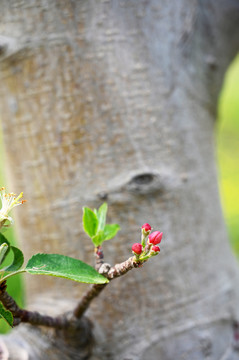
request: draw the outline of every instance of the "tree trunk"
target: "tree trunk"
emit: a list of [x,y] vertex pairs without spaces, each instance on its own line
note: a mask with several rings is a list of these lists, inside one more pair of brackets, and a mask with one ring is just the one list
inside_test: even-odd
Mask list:
[[[28,203],[16,211],[18,232],[26,258],[37,252],[59,253],[79,258],[93,265],[93,247],[83,232],[81,222],[81,206],[97,207],[105,200],[109,205],[109,221],[120,223],[121,231],[115,240],[104,245],[105,260],[113,264],[129,258],[132,243],[140,240],[140,226],[146,222],[164,233],[160,256],[122,278],[112,282],[94,303],[87,314],[95,325],[96,344],[92,359],[129,360],[217,359],[236,356],[235,349],[231,346],[233,337],[233,322],[238,319],[238,266],[230,252],[219,200],[214,154],[213,133],[217,99],[225,70],[239,47],[239,6],[236,0],[191,1],[187,0],[161,1],[153,0],[53,0],[49,2],[41,0],[1,0],[0,29],[1,116],[11,183],[10,191],[23,191]],[[64,309],[69,309],[68,302],[76,302],[87,287],[60,279],[28,276],[26,280],[28,303],[48,303],[51,298],[57,311],[61,308],[59,298],[64,298]],[[63,347],[58,354],[35,352],[33,356],[28,347],[31,359],[66,359]],[[25,328],[25,340],[32,335],[31,330]],[[34,346],[41,348],[38,334]],[[24,331],[15,329],[16,337]]]

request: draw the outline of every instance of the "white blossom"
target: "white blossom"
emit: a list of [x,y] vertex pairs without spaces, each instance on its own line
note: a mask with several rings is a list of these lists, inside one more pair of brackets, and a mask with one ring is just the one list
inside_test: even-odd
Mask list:
[[15,193],[6,193],[4,187],[0,188],[0,197],[2,208],[1,206],[0,213],[0,231],[5,228],[10,227],[13,223],[13,219],[9,215],[10,211],[16,206],[23,204],[27,200],[20,200],[23,196],[23,195],[22,191],[17,197]]

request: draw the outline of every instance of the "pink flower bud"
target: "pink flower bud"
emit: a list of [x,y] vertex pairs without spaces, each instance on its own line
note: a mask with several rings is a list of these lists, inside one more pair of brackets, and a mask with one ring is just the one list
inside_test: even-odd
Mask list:
[[156,245],[160,243],[162,239],[163,233],[158,231],[156,231],[150,234],[148,239],[149,243],[154,244],[152,245]]
[[151,227],[148,223],[144,223],[146,224],[142,225],[142,229],[146,230],[144,231],[147,232],[151,231]]
[[160,248],[159,247],[154,245],[153,247],[152,245],[151,251],[156,252],[160,252]]
[[139,243],[135,243],[134,245],[133,243],[132,250],[135,254],[140,255],[142,252],[142,245]]

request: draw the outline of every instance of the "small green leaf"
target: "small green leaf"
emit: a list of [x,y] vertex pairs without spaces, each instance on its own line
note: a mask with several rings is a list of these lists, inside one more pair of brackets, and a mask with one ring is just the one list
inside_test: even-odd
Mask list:
[[24,257],[22,251],[16,247],[12,246],[11,247],[12,252],[13,250],[13,254],[14,256],[13,261],[10,265],[3,269],[6,272],[14,272],[20,269],[23,264],[24,260]]
[[98,234],[98,231],[104,230],[105,225],[106,221],[106,218],[108,207],[107,203],[103,203],[98,210],[96,214],[98,219],[98,223],[97,232]]
[[96,215],[90,208],[84,207],[83,208],[83,226],[84,230],[91,238],[96,234],[98,225],[98,219]]
[[44,275],[55,276],[65,278],[67,279],[84,283],[100,284],[107,283],[108,279],[98,273],[94,268],[87,264],[77,259],[72,258],[67,256],[56,254],[36,254],[29,260],[27,265],[25,271],[31,274]]
[[2,243],[7,243],[5,244],[10,245],[9,241],[8,241],[4,235],[3,236],[1,232],[0,234],[0,245],[4,244]]
[[0,303],[0,319],[4,319],[7,323],[9,325],[12,327],[13,327],[13,317],[12,313],[8,310],[6,310],[1,302]]
[[104,241],[112,239],[115,235],[116,237],[117,232],[119,231],[120,227],[118,224],[107,224],[106,226],[105,224],[104,233]]
[[8,254],[10,250],[10,244],[8,240],[7,240],[5,236],[0,233],[0,245],[4,244],[4,243],[8,245],[8,248],[3,257],[1,263],[2,263]]
[[96,247],[102,244],[104,241],[112,239],[117,233],[119,231],[120,227],[118,224],[107,224],[106,226],[105,224],[104,230],[99,231],[92,239],[93,242]]
[[92,237],[92,241],[95,246],[96,247],[100,245],[104,240],[104,232],[105,231],[101,230],[99,231],[98,231],[96,235]]
[[9,246],[5,243],[4,242],[1,246],[0,244],[0,263],[1,265],[3,261],[8,250]]

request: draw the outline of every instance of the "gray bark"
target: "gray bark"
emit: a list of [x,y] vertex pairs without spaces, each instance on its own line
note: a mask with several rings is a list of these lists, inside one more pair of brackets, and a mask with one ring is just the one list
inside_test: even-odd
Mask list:
[[[236,358],[236,353],[232,346],[233,332],[233,321],[238,319],[238,267],[229,247],[220,205],[214,155],[213,134],[217,100],[226,68],[238,50],[239,36],[239,2],[231,0],[191,1],[185,0],[163,1],[150,0],[126,1],[109,0],[85,1],[1,0],[0,28],[1,56],[0,109],[6,149],[11,177],[11,192],[23,191],[28,201],[26,207],[16,210],[19,237],[27,258],[37,252],[62,253],[92,263],[93,248],[81,229],[81,209],[83,205],[98,206],[106,199],[110,209],[110,221],[119,223],[122,229],[117,239],[105,245],[105,259],[112,264],[129,258],[132,242],[139,242],[141,225],[146,222],[165,233],[160,254],[143,267],[112,283],[93,304],[87,315],[94,321],[96,336],[95,359],[130,360],[215,359]],[[26,281],[29,304],[33,304],[44,287],[44,298],[64,297],[67,310],[69,300],[77,300],[86,287],[59,279],[27,277]],[[55,359],[51,352],[46,353],[30,355],[33,359]],[[28,342],[42,349],[38,335]],[[61,359],[66,359],[63,349],[57,356]]]

